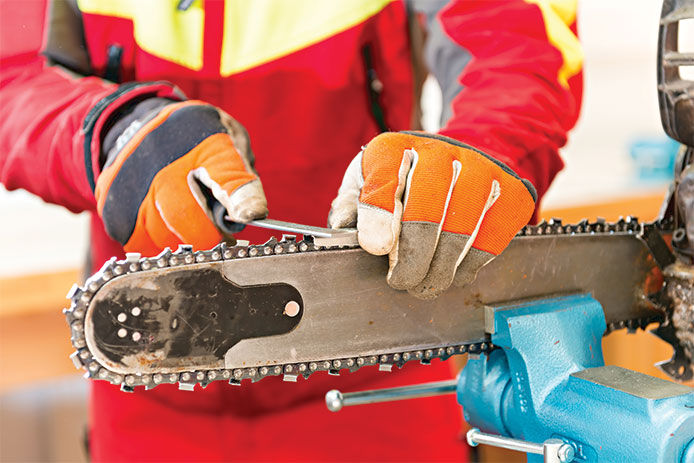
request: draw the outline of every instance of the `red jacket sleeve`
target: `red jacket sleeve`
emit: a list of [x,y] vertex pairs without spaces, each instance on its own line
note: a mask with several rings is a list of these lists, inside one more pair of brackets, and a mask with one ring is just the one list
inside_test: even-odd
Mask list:
[[129,83],[119,86],[96,77],[76,77],[61,68],[50,66],[39,52],[42,47],[41,37],[45,35],[45,2],[25,2],[22,8],[9,8],[4,3],[0,17],[0,119],[0,180],[9,190],[23,188],[52,203],[60,204],[75,212],[95,209],[94,184],[99,172],[99,160],[102,130],[108,128],[110,120],[119,116],[119,111],[127,109],[130,102],[144,97],[153,96],[182,99],[183,95],[171,84],[164,82]]
[[555,2],[551,0],[454,1],[441,12],[439,18],[447,35],[471,54],[472,58],[460,77],[463,88],[452,101],[453,113],[441,133],[477,147],[505,163],[534,184],[540,198],[546,192],[552,180],[563,166],[558,150],[566,143],[568,130],[575,124],[579,113],[582,88],[582,53],[576,34],[575,7],[566,7],[567,2]]
[[0,126],[0,181],[9,189],[24,188],[50,202],[63,205],[74,212],[93,209],[95,205],[92,190],[87,179],[84,145],[83,123],[88,112],[100,100],[115,90],[116,86],[97,78],[75,78],[58,68],[48,66],[39,52],[44,30],[45,2],[27,2],[20,8],[3,8],[0,27],[2,35],[0,54],[0,118],[3,122]]
[[[95,202],[93,192],[88,182],[82,125],[88,112],[100,100],[112,92],[115,85],[106,83],[96,78],[73,79],[57,68],[45,67],[39,59],[18,67],[1,67],[3,78],[0,87],[0,119],[4,121],[0,129],[0,180],[9,190],[23,188],[41,197],[46,201],[62,205],[74,212],[95,209]],[[10,74],[14,74],[11,79],[5,79]]]

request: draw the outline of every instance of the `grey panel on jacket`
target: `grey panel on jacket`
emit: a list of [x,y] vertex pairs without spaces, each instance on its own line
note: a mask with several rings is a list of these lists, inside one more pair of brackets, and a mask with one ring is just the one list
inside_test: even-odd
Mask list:
[[51,3],[48,24],[48,32],[46,46],[42,53],[54,64],[58,64],[70,70],[83,75],[91,75],[91,67],[86,45],[81,14],[78,8],[76,0],[53,0]]
[[450,0],[406,0],[408,11],[416,13],[424,13],[426,17],[427,33],[427,38],[424,50],[424,57],[430,71],[437,80],[442,91],[442,103],[441,126],[445,125],[452,115],[452,109],[451,102],[463,88],[458,79],[471,57],[469,52],[451,40],[444,32],[440,22],[436,16],[439,11],[443,9]]

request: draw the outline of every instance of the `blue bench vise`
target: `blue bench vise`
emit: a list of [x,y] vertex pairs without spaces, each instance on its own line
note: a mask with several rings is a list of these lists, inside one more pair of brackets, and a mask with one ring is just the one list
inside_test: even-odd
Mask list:
[[491,442],[505,447],[533,443],[537,452],[549,446],[553,456],[528,454],[528,461],[625,462],[651,462],[694,463],[694,389],[685,386],[618,367],[604,365],[601,342],[606,326],[602,306],[589,295],[572,295],[517,304],[487,308],[487,327],[493,342],[499,349],[470,358],[458,378],[457,397],[463,408],[466,421],[475,428],[468,435],[468,442],[473,445],[502,437],[513,439]]
[[614,366],[605,366],[601,346],[606,324],[602,306],[588,294],[578,294],[485,308],[486,327],[496,350],[471,356],[456,380],[380,390],[344,393],[334,390],[325,395],[329,410],[338,411],[344,406],[456,393],[466,420],[473,428],[466,434],[469,445],[488,444],[528,453],[528,462],[566,463],[571,462],[694,463],[694,389],[675,383]]

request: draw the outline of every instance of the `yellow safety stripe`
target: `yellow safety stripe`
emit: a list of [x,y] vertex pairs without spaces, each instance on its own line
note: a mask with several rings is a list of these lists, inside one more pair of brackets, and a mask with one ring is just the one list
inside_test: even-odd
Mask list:
[[185,11],[181,11],[176,8],[176,1],[170,0],[78,0],[78,7],[82,12],[87,13],[131,19],[133,23],[134,37],[137,44],[144,50],[153,55],[170,61],[193,70],[200,70],[203,65],[203,48],[204,14],[201,0],[195,0],[191,6]]
[[228,76],[276,59],[316,43],[362,22],[380,11],[393,0],[255,0],[251,1],[225,0],[224,31],[220,72],[222,76]]
[[133,0],[77,0],[78,7],[81,12],[86,13],[108,16],[112,16],[129,19],[133,18],[132,10],[133,4]]
[[563,86],[568,88],[568,79],[580,72],[583,65],[583,53],[581,45],[577,37],[568,27],[576,21],[577,0],[524,0],[528,3],[536,4],[541,10],[548,38],[551,44],[555,46],[561,53],[563,58],[563,63],[558,72],[558,80]]

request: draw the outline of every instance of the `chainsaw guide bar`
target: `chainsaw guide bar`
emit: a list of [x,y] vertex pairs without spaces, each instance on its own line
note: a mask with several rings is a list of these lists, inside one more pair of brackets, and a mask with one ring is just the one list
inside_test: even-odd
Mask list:
[[[288,234],[260,245],[219,245],[210,250],[194,252],[190,246],[180,246],[176,252],[167,249],[152,259],[129,253],[124,260],[111,259],[81,287],[75,284],[68,295],[72,305],[64,311],[71,329],[74,365],[86,369],[86,376],[120,385],[124,391],[172,382],[187,390],[221,379],[237,385],[244,379],[259,380],[267,376],[283,375],[289,382],[321,370],[336,374],[345,369],[352,371],[371,364],[387,371],[412,359],[425,363],[468,352],[477,353],[493,349],[484,316],[486,305],[557,294],[590,293],[603,305],[608,331],[625,328],[634,330],[664,318],[648,296],[662,287],[662,277],[647,232],[665,232],[664,223],[644,224],[630,217],[613,223],[602,221],[563,225],[559,219],[523,228],[503,253],[481,269],[475,281],[463,287],[452,287],[435,300],[422,301],[386,284],[387,257],[370,255],[358,247],[354,233],[314,228],[317,237],[305,232],[301,241]],[[273,228],[282,228],[282,222],[268,221]]]

